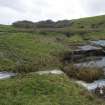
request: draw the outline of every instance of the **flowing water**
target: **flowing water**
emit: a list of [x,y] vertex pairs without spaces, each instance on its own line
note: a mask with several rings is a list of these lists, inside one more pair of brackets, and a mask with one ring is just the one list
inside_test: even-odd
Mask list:
[[51,70],[49,71],[41,71],[35,72],[40,75],[47,74],[52,74],[59,75],[64,73],[60,70]]
[[12,77],[17,75],[15,73],[5,72],[0,72],[0,79],[4,79]]
[[[105,56],[101,56],[101,55],[97,57],[94,57],[94,58],[87,60],[89,61],[85,60],[82,62],[81,62],[74,64],[78,67],[97,67],[105,69]],[[105,79],[101,79],[103,80],[99,80],[92,82],[94,83],[86,83],[82,81],[77,81],[75,82],[83,86],[89,90],[94,90],[98,85],[98,87],[105,86]],[[54,74],[58,75],[64,73],[62,71],[58,70],[54,70],[50,71],[43,71],[35,72],[40,75],[47,74]],[[5,72],[0,72],[0,79],[4,79],[9,78],[17,75],[15,73]],[[105,47],[105,40],[100,40],[98,41],[94,41],[90,42],[93,43],[93,44]],[[92,47],[88,45],[86,46],[79,47],[81,48],[79,49],[85,50],[93,48],[94,48],[96,47]]]
[[[105,72],[105,56],[100,56],[102,55],[95,57],[94,57],[89,60],[85,60],[82,62],[76,63],[75,66],[80,67],[93,67],[102,68]],[[102,80],[97,80],[91,83],[87,83],[83,81],[77,81],[75,82],[83,86],[87,89],[89,90],[93,90],[97,88],[97,87],[101,87],[105,86],[105,79],[100,79]],[[97,41],[91,41],[91,43],[97,46],[105,47],[105,40],[101,40]],[[83,48],[85,48],[84,46]]]
[[97,87],[101,87],[105,86],[105,79],[100,79],[102,80],[97,80],[91,83],[87,83],[83,81],[76,81],[76,83],[81,85],[87,89],[91,91],[91,90],[95,90]]
[[92,41],[90,42],[96,45],[105,47],[105,40],[99,40],[97,41]]
[[[48,71],[39,71],[35,73],[40,75],[49,74],[59,75],[64,73],[60,70],[50,70]],[[0,72],[0,79],[5,79],[16,76],[16,73],[4,72]]]
[[91,59],[91,60],[86,61],[75,64],[77,67],[94,67],[103,68],[104,70],[105,66],[105,57],[103,56],[99,56],[101,57],[96,57]]
[[[84,67],[94,67],[105,68],[105,56],[100,55],[100,56],[91,57],[91,59],[86,60],[85,58],[84,61],[80,62],[76,64],[75,65],[79,67],[81,66]],[[105,46],[105,40],[100,40],[96,41],[91,41],[90,43],[94,45],[88,45],[88,47],[83,46],[79,48],[82,48],[84,50],[90,49],[88,50],[92,49],[96,49],[102,47],[103,49]],[[105,49],[102,50],[104,51]],[[93,47],[92,48],[92,46],[93,46]]]

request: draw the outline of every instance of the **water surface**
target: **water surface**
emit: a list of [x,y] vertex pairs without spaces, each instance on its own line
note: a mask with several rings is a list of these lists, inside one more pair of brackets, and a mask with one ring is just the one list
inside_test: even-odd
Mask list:
[[103,56],[104,57],[100,56],[102,57],[95,57],[90,59],[92,60],[87,61],[86,62],[84,58],[84,62],[81,62],[74,64],[78,67],[92,67],[105,68],[105,57]]
[[64,73],[60,70],[50,70],[48,71],[41,71],[35,72],[40,75],[47,74],[52,74],[59,75]]
[[91,90],[95,90],[97,87],[101,87],[105,86],[105,79],[101,79],[103,80],[97,80],[91,83],[87,83],[83,81],[77,81],[75,82],[81,85],[87,89],[91,91]]
[[0,79],[4,79],[12,77],[17,75],[15,73],[5,72],[0,72]]
[[93,42],[93,44],[105,47],[105,40],[98,40],[96,41],[91,41],[92,44]]

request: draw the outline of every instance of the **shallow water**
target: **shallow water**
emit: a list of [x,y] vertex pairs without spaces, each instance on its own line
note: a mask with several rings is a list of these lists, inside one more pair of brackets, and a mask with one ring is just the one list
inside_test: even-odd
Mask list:
[[105,68],[105,57],[104,56],[102,57],[96,57],[90,60],[91,61],[85,61],[84,59],[84,62],[76,63],[75,65],[78,67],[92,67]]
[[77,81],[75,82],[81,85],[87,89],[90,90],[94,90],[98,87],[102,87],[105,86],[105,79],[101,79],[103,80],[97,80],[91,83],[87,83],[83,81]]
[[[48,71],[41,71],[35,72],[40,75],[48,74],[52,74],[59,75],[64,73],[60,70],[50,70]],[[0,79],[5,79],[16,76],[16,73],[6,72],[0,72]]]
[[[94,67],[105,68],[105,56],[103,56],[99,55],[101,56],[97,56],[93,58],[91,58],[91,59],[87,61],[85,57],[84,60],[85,61],[75,64],[76,66],[81,67],[81,66],[84,67]],[[97,49],[98,47],[99,45],[99,47],[102,46],[104,47],[102,47],[104,51],[105,49],[104,50],[105,44],[105,40],[98,40],[96,41],[90,41],[90,45],[82,46],[82,49],[85,50]],[[92,44],[92,45],[91,46],[91,44]],[[81,47],[81,46],[80,45],[80,47]]]
[[[102,68],[105,72],[105,57],[96,57],[96,59],[89,61],[84,62],[76,64],[74,64],[78,67],[95,67]],[[105,79],[101,79],[103,80],[98,80],[91,83],[87,83],[83,81],[77,81],[75,82],[81,85],[87,89],[90,90],[94,90],[98,87],[100,87],[105,86]]]
[[96,50],[100,49],[101,48],[91,45],[85,45],[81,46],[78,46],[79,50],[83,51]]
[[[105,56],[101,56],[100,54],[100,56],[92,58],[92,59],[87,61],[87,60],[84,59],[84,62],[76,63],[75,65],[78,67],[94,67],[103,68],[105,71]],[[105,86],[105,79],[100,79],[102,80],[97,80],[91,83],[87,83],[83,81],[77,81],[75,82],[83,86],[84,87],[89,90],[94,90],[98,87],[102,87]],[[91,41],[91,42],[93,45],[105,47],[105,40],[100,40],[96,41]],[[83,48],[88,49],[87,47],[83,47]]]
[[52,70],[48,71],[41,71],[35,72],[40,75],[47,74],[53,74],[57,75],[62,74],[64,73],[60,70]]
[[4,79],[9,78],[17,75],[14,73],[4,72],[0,72],[0,79]]
[[105,47],[105,40],[98,40],[96,41],[91,41],[92,44],[93,42],[93,44]]

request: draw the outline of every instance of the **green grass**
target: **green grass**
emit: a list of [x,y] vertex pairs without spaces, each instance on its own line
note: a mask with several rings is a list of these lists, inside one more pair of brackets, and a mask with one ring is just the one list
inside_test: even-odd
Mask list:
[[71,43],[83,43],[84,41],[84,39],[79,35],[75,35],[71,36],[71,37],[66,39],[66,42]]
[[[26,29],[14,28],[13,26],[5,25],[0,25],[0,71],[9,71],[22,72],[22,71],[26,72],[42,70],[49,69],[59,68],[61,65],[59,58],[61,58],[60,54],[71,49],[69,46],[70,45],[74,45],[80,43],[85,43],[91,40],[94,40],[105,39],[105,33],[104,26],[105,16],[95,16],[97,17],[92,17],[80,19],[73,20],[73,22],[71,26],[69,27],[59,28],[55,28],[49,29],[51,28],[39,29]],[[96,26],[98,25],[99,27],[92,27],[93,23]],[[68,37],[66,36],[69,35]]]
[[37,75],[33,73],[31,74],[29,74],[23,77],[21,76],[16,77],[16,78],[4,80],[0,80],[0,105],[105,105],[105,102],[97,98],[90,93],[88,92],[84,89],[80,87],[76,84],[74,83],[70,80],[64,75]]
[[72,26],[72,28],[82,28],[80,27],[87,29],[95,28],[98,29],[96,28],[103,29],[104,29],[105,25],[105,15],[100,16],[90,17],[78,19],[74,20],[74,22]]
[[34,67],[32,71],[40,70],[40,69],[56,68],[60,65],[58,56],[60,52],[65,50],[66,49],[64,45],[60,42],[58,42],[56,41],[56,37],[49,36],[37,35],[38,34],[21,33],[17,32],[19,33],[9,33],[5,35],[6,34],[1,34],[0,37],[0,70],[6,70],[6,71],[10,70],[15,71],[18,66],[22,64],[22,65],[27,64]]
[[[0,25],[0,71],[10,71],[22,73],[27,73],[36,71],[41,70],[48,70],[62,67],[62,62],[60,62],[60,61],[62,57],[63,53],[70,51],[71,49],[69,45],[72,45],[80,43],[85,43],[91,40],[94,40],[105,39],[105,29],[104,31],[105,23],[105,16],[101,16],[97,17],[87,18],[82,19],[74,20],[72,26],[68,27],[60,28],[49,29],[51,28],[43,29],[20,29],[12,27],[13,26]],[[22,75],[15,78],[4,80],[0,80],[0,105],[105,105],[105,102],[97,98],[90,93],[84,89],[75,84],[69,79],[64,75],[37,75],[33,73],[32,74]]]
[[[104,33],[105,31],[93,32],[86,32],[84,35],[78,34],[86,31],[79,29],[75,29],[71,31],[74,32],[74,35],[69,36],[71,37],[66,37],[66,35],[64,33],[60,32],[56,32],[56,30],[55,28],[55,32],[48,32],[42,33],[44,32],[36,32],[38,31],[32,32],[28,32],[26,30],[20,32],[18,29],[14,28],[11,26],[0,26],[0,30],[2,30],[2,32],[0,32],[0,71],[5,71],[24,72],[28,72],[42,70],[58,68],[62,65],[59,59],[61,59],[61,58],[60,54],[65,52],[66,51],[70,51],[71,47],[70,49],[69,45],[74,45],[80,43],[85,43],[88,41],[92,40],[105,39],[105,35]],[[61,29],[66,32],[71,32],[69,28],[66,30]],[[28,67],[25,67],[26,66]]]

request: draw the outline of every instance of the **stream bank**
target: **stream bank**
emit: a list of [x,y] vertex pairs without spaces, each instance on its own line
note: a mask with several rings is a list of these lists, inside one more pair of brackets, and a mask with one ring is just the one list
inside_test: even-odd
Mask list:
[[[105,40],[100,40],[96,41],[89,41],[91,42],[85,45],[77,46],[76,46],[74,50],[73,48],[73,51],[66,53],[63,59],[63,63],[65,68],[67,65],[67,70],[65,70],[63,71],[67,74],[69,74],[69,72],[73,72],[71,75],[70,73],[71,77],[73,73],[74,75],[75,71],[74,70],[77,70],[83,68],[81,69],[86,68],[91,68],[90,72],[90,74],[92,69],[93,71],[95,67],[97,69],[103,70],[103,75],[105,75]],[[75,82],[80,85],[81,85],[87,89],[88,90],[93,92],[94,91],[98,89],[96,88],[102,89],[102,87],[105,87],[105,78],[104,76],[102,80],[102,78],[97,79],[99,80],[95,80],[92,82],[88,83],[84,82],[86,81],[78,80],[73,81]],[[73,70],[71,71],[69,67],[69,64],[71,64],[75,67],[79,69],[75,69]],[[83,72],[79,72],[83,74],[83,73],[87,73],[85,72],[81,71]],[[94,74],[91,75],[91,76],[95,74],[93,73],[97,73],[96,72],[91,72]],[[71,68],[73,68],[72,66]],[[87,74],[86,76],[88,76]],[[84,77],[85,79],[85,76]]]
[[[105,66],[105,56],[104,47],[89,45],[85,45],[81,46],[77,46],[78,48],[74,50],[74,51],[67,54],[63,60],[65,60],[63,61],[69,63],[73,62],[75,66],[79,67],[77,68],[82,67],[94,67],[103,68],[104,70]],[[79,81],[77,80],[73,81],[81,85],[87,89],[87,90],[92,91],[96,89],[97,87],[101,87],[105,86],[105,79],[102,79],[95,81],[91,83],[87,83],[83,81]],[[50,71],[43,71],[35,72],[40,75],[47,74],[52,74],[59,75],[64,73],[60,70],[52,70]],[[4,72],[0,72],[0,79],[4,79],[9,78],[17,75],[14,73]]]

